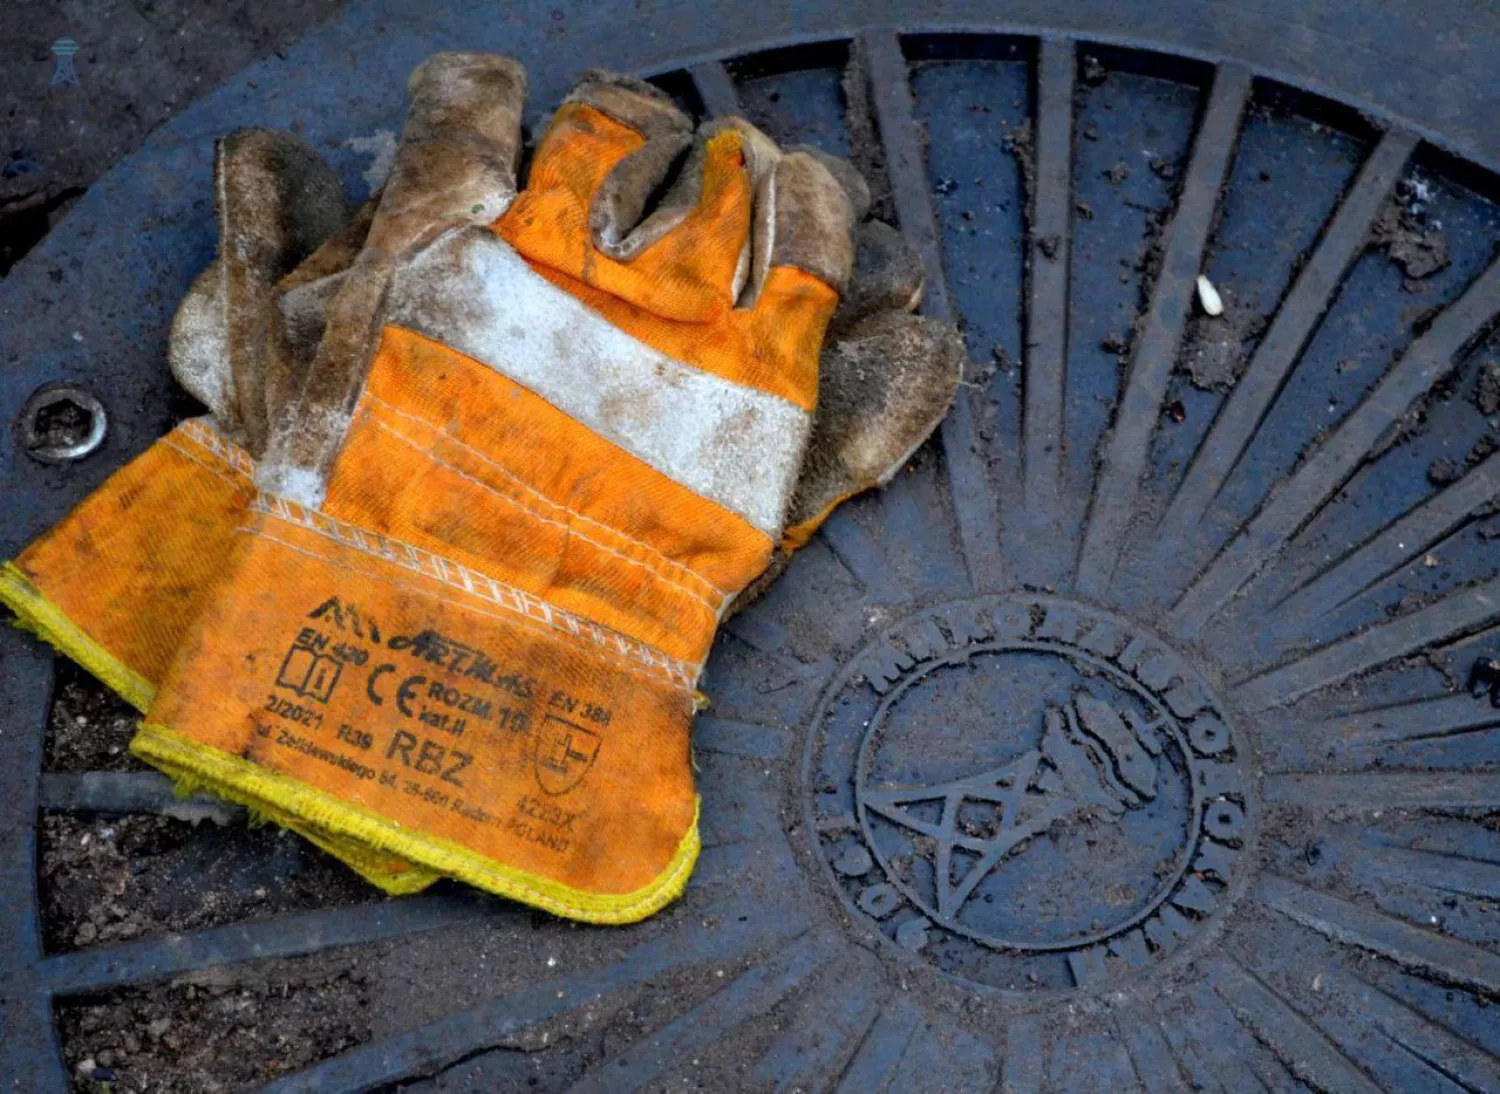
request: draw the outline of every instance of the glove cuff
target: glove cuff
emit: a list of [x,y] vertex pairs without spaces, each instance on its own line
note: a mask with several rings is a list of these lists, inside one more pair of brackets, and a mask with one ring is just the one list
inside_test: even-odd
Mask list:
[[204,589],[229,551],[229,540],[252,489],[253,463],[245,452],[226,439],[208,419],[192,419],[180,425],[110,477],[67,516],[6,566],[0,577],[0,600],[14,611],[20,623],[95,675],[134,707],[144,712]]
[[191,630],[131,750],[147,761],[265,813],[295,816],[300,824],[574,919],[616,923],[644,918],[680,894],[699,850],[688,743],[692,680],[685,666],[628,639],[428,551],[270,496],[253,501],[224,577]]

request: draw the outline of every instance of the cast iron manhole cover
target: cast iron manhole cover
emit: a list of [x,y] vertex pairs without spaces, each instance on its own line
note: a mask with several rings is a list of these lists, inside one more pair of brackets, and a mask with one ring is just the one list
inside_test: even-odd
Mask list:
[[[0,765],[0,1079],[8,1090],[284,1089],[1500,1090],[1500,719],[1482,661],[1500,654],[1500,208],[1492,176],[1437,147],[1487,95],[1438,73],[1381,73],[1381,57],[1410,63],[1433,33],[1391,6],[1346,15],[1349,45],[1284,34],[1300,7],[1237,8],[1233,35],[1165,5],[1112,5],[1100,26],[1006,34],[990,6],[894,32],[879,2],[789,16],[725,9],[710,38],[645,8],[628,34],[593,14],[548,10],[510,26],[488,9],[367,2],[193,107],[88,194],[65,223],[0,286],[7,342],[0,411],[11,424],[43,383],[77,384],[108,413],[102,449],[79,462],[30,459],[15,427],[0,431],[3,548],[10,555],[180,414],[161,352],[173,306],[212,252],[210,137],[242,124],[292,126],[329,151],[355,197],[402,115],[405,72],[444,47],[517,52],[532,68],[534,121],[588,63],[646,72],[696,112],[740,109],[775,137],[851,156],[872,179],[877,211],[920,244],[930,274],[924,309],[964,323],[972,366],[941,433],[885,491],[841,508],[770,593],[725,628],[703,686],[714,704],[694,727],[706,852],[684,900],[631,929],[585,929],[443,886],[409,900],[379,901],[292,838],[170,818],[213,808],[173,802],[163,782],[80,732],[74,673],[47,728],[54,663],[24,634],[2,635],[5,764]],[[1320,95],[1278,82],[1282,56]]]
[[851,903],[899,946],[956,977],[1010,990],[1091,988],[1112,975],[1130,975],[1184,951],[1229,897],[1251,838],[1248,753],[1226,724],[1223,705],[1184,660],[1124,619],[1051,596],[1012,596],[962,601],[917,614],[887,631],[854,657],[821,707],[808,743],[809,830]]

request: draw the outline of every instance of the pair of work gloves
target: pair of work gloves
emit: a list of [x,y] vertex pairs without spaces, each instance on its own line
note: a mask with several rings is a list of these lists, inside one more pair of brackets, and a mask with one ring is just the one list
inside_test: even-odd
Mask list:
[[220,254],[194,284],[171,330],[171,369],[212,414],[180,424],[3,569],[0,594],[25,625],[85,666],[145,714],[131,750],[188,789],[208,789],[301,833],[389,892],[412,892],[445,875],[575,919],[622,923],[647,916],[681,893],[699,850],[689,737],[697,681],[719,623],[778,570],[840,500],[886,481],[939,423],[962,373],[958,333],[911,314],[921,296],[921,263],[897,232],[866,217],[869,191],[851,166],[810,150],[785,151],[737,117],[694,125],[660,92],[634,79],[591,73],[557,109],[517,192],[525,70],[499,55],[441,54],[415,70],[412,109],[384,192],[350,217],[336,177],[310,148],[289,134],[245,130],[219,142],[214,166]]

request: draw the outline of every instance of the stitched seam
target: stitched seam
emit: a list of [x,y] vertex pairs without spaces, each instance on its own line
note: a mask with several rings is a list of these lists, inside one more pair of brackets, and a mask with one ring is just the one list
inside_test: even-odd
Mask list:
[[176,442],[169,435],[162,438],[161,443],[175,451],[184,458],[198,465],[223,481],[239,489],[248,490],[253,488],[252,483],[246,478],[238,478],[227,472],[221,467],[215,466]]
[[198,419],[188,419],[180,424],[179,431],[190,437],[197,443],[217,456],[224,462],[248,478],[253,478],[257,468],[254,459],[245,451],[222,435],[215,426]]
[[[512,496],[506,495],[480,479],[445,461],[401,432],[367,412],[368,419],[376,425],[440,466],[470,482],[500,500],[508,503],[537,520],[561,529],[564,533],[611,555],[628,564],[644,570],[653,578],[678,590],[716,615],[724,602],[723,598],[716,604],[701,593],[669,578],[641,560],[633,558],[589,537],[568,524],[543,515]],[[575,516],[580,515],[562,506],[557,507]]]
[[[555,501],[533,487],[507,468],[446,430],[418,416],[402,410],[367,390],[364,397],[401,417],[406,418],[434,431],[445,439],[462,448],[515,483],[520,488],[547,505],[560,509],[581,521],[600,529],[610,535],[619,537],[662,560],[667,565],[681,570],[726,599],[734,595],[733,591],[722,588],[654,547],[616,528],[593,519]],[[398,432],[389,426],[384,426],[394,432]]]
[[[359,576],[383,583],[405,592],[413,591],[412,587],[364,568],[351,565],[347,562],[320,554],[261,529],[238,528],[237,533],[255,536],[320,562]],[[515,625],[519,628],[542,637],[558,638],[557,632],[534,622],[527,616],[516,613],[499,614],[464,603],[463,609],[473,614]],[[617,669],[652,682],[661,682],[664,673],[653,674],[624,659],[611,656],[611,661],[618,660]],[[612,651],[576,641],[569,643],[586,653],[611,655]],[[564,641],[571,636],[563,632]],[[679,685],[680,681],[668,680]]]
[[640,641],[568,612],[546,601],[440,555],[307,508],[277,496],[261,493],[249,503],[248,508],[295,526],[300,526],[335,542],[447,584],[555,631],[584,640],[586,645],[642,665],[680,684],[685,690],[691,690],[698,669]]

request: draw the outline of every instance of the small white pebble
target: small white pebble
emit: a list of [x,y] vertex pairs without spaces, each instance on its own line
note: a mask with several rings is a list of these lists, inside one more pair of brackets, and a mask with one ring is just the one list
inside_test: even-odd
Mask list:
[[551,968],[556,967],[557,963],[558,963],[556,957],[549,956],[546,961],[547,967]]
[[1199,274],[1196,280],[1197,293],[1203,311],[1210,317],[1217,317],[1222,315],[1224,310],[1223,303],[1220,295],[1210,280],[1205,275]]
[[73,331],[71,335],[73,341],[80,343],[84,341],[84,337],[80,331]]
[[1434,568],[1440,565],[1439,559],[1434,555],[1429,553],[1424,557],[1423,564],[1426,568]]

